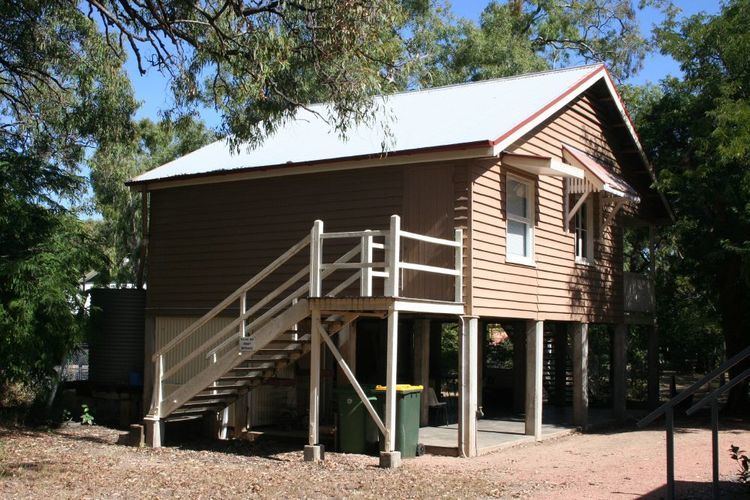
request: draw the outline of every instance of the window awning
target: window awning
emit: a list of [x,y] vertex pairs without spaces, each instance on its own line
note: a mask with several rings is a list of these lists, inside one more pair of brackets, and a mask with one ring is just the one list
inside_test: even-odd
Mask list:
[[576,213],[583,205],[590,193],[597,192],[604,192],[610,200],[611,206],[603,211],[606,215],[603,222],[605,226],[612,223],[616,215],[626,202],[640,203],[640,198],[636,190],[631,187],[625,180],[610,171],[585,153],[571,146],[562,145],[562,155],[564,160],[583,170],[585,178],[566,179],[567,194],[580,195],[572,207],[567,208],[566,223],[568,225]]
[[584,170],[585,176],[582,182],[571,182],[569,188],[569,192],[575,194],[582,194],[593,191],[602,191],[618,197],[627,199],[636,203],[641,202],[636,190],[631,187],[625,180],[613,173],[590,157],[585,153],[571,146],[562,145],[563,158],[571,164]]
[[543,175],[579,179],[584,180],[585,173],[583,169],[563,162],[556,158],[550,157],[503,152],[502,157],[502,162],[507,165],[537,175]]

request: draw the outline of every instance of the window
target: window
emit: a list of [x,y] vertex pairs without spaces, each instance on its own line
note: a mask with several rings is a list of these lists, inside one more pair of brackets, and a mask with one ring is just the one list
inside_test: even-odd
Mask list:
[[534,183],[508,174],[506,185],[506,205],[507,221],[506,244],[506,261],[529,265],[534,265],[534,241],[533,237],[534,197]]
[[583,263],[593,263],[593,251],[594,247],[593,240],[593,203],[591,199],[587,199],[579,208],[574,217],[575,249],[575,256],[576,262]]

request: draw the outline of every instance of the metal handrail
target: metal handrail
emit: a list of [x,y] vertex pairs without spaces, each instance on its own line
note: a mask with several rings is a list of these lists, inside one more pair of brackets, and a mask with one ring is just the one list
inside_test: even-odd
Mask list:
[[667,408],[673,408],[693,394],[704,385],[712,381],[742,361],[746,358],[750,357],[750,346],[747,347],[702,378],[659,407],[637,422],[637,426],[642,428],[650,423],[666,412]]
[[691,415],[703,407],[712,402],[717,400],[723,394],[746,379],[750,377],[750,367],[738,375],[731,378],[730,381],[714,390],[698,402],[692,405],[686,412],[687,415]]
[[[652,422],[664,413],[666,420],[666,433],[667,485],[666,497],[670,500],[675,498],[674,467],[674,408],[701,388],[746,359],[750,358],[750,345],[733,356],[718,367],[637,422],[637,426],[641,428]],[[711,403],[712,438],[713,490],[713,498],[719,498],[718,437],[718,397],[726,391],[750,376],[750,368],[737,376],[732,378],[730,382],[714,390],[707,396],[687,410],[689,416],[706,404]]]

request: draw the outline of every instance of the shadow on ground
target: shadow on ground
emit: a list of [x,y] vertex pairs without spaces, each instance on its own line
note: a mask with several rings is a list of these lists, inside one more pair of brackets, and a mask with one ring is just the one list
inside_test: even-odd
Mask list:
[[[675,481],[675,488],[676,498],[688,500],[689,499],[701,499],[712,498],[712,482]],[[725,499],[746,499],[750,498],[750,486],[736,482],[726,481],[719,482],[720,492],[720,498]],[[666,498],[666,484],[638,498],[647,499],[659,499]],[[630,494],[626,491],[619,492],[613,492],[613,495]]]

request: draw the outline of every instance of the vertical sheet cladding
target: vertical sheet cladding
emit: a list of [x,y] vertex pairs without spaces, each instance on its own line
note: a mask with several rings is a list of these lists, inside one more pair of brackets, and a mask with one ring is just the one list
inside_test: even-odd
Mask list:
[[[219,331],[233,320],[233,317],[220,317],[211,320],[194,335],[190,335],[185,341],[180,343],[166,355],[165,366],[172,366],[192,352],[206,340]],[[197,320],[200,316],[157,316],[155,323],[155,335],[157,351],[169,341]],[[176,386],[185,382],[207,367],[211,361],[203,355],[198,355],[167,381],[169,385]]]
[[[491,316],[567,320],[585,318],[589,321],[614,321],[622,316],[622,243],[620,231],[615,227],[602,227],[608,208],[602,204],[599,196],[594,196],[595,211],[603,212],[595,225],[595,264],[590,266],[575,263],[573,234],[565,231],[563,194],[564,188],[563,179],[549,176],[528,177],[536,182],[535,267],[505,263],[505,244],[506,222],[504,210],[505,179],[509,169],[496,161],[477,161],[472,168],[473,287],[474,314]],[[618,172],[621,167],[608,139],[606,127],[594,99],[585,94],[507,149],[511,152],[561,158],[561,146],[568,143],[609,164]],[[516,175],[526,175],[515,170]]]
[[[453,166],[442,164],[412,165],[404,171],[404,179],[402,225],[404,229],[413,232],[451,240],[454,240],[454,205]],[[454,277],[407,270],[402,270],[402,296],[450,301],[454,299]],[[401,261],[447,268],[453,268],[455,264],[454,252],[453,248],[406,239],[402,239]]]

